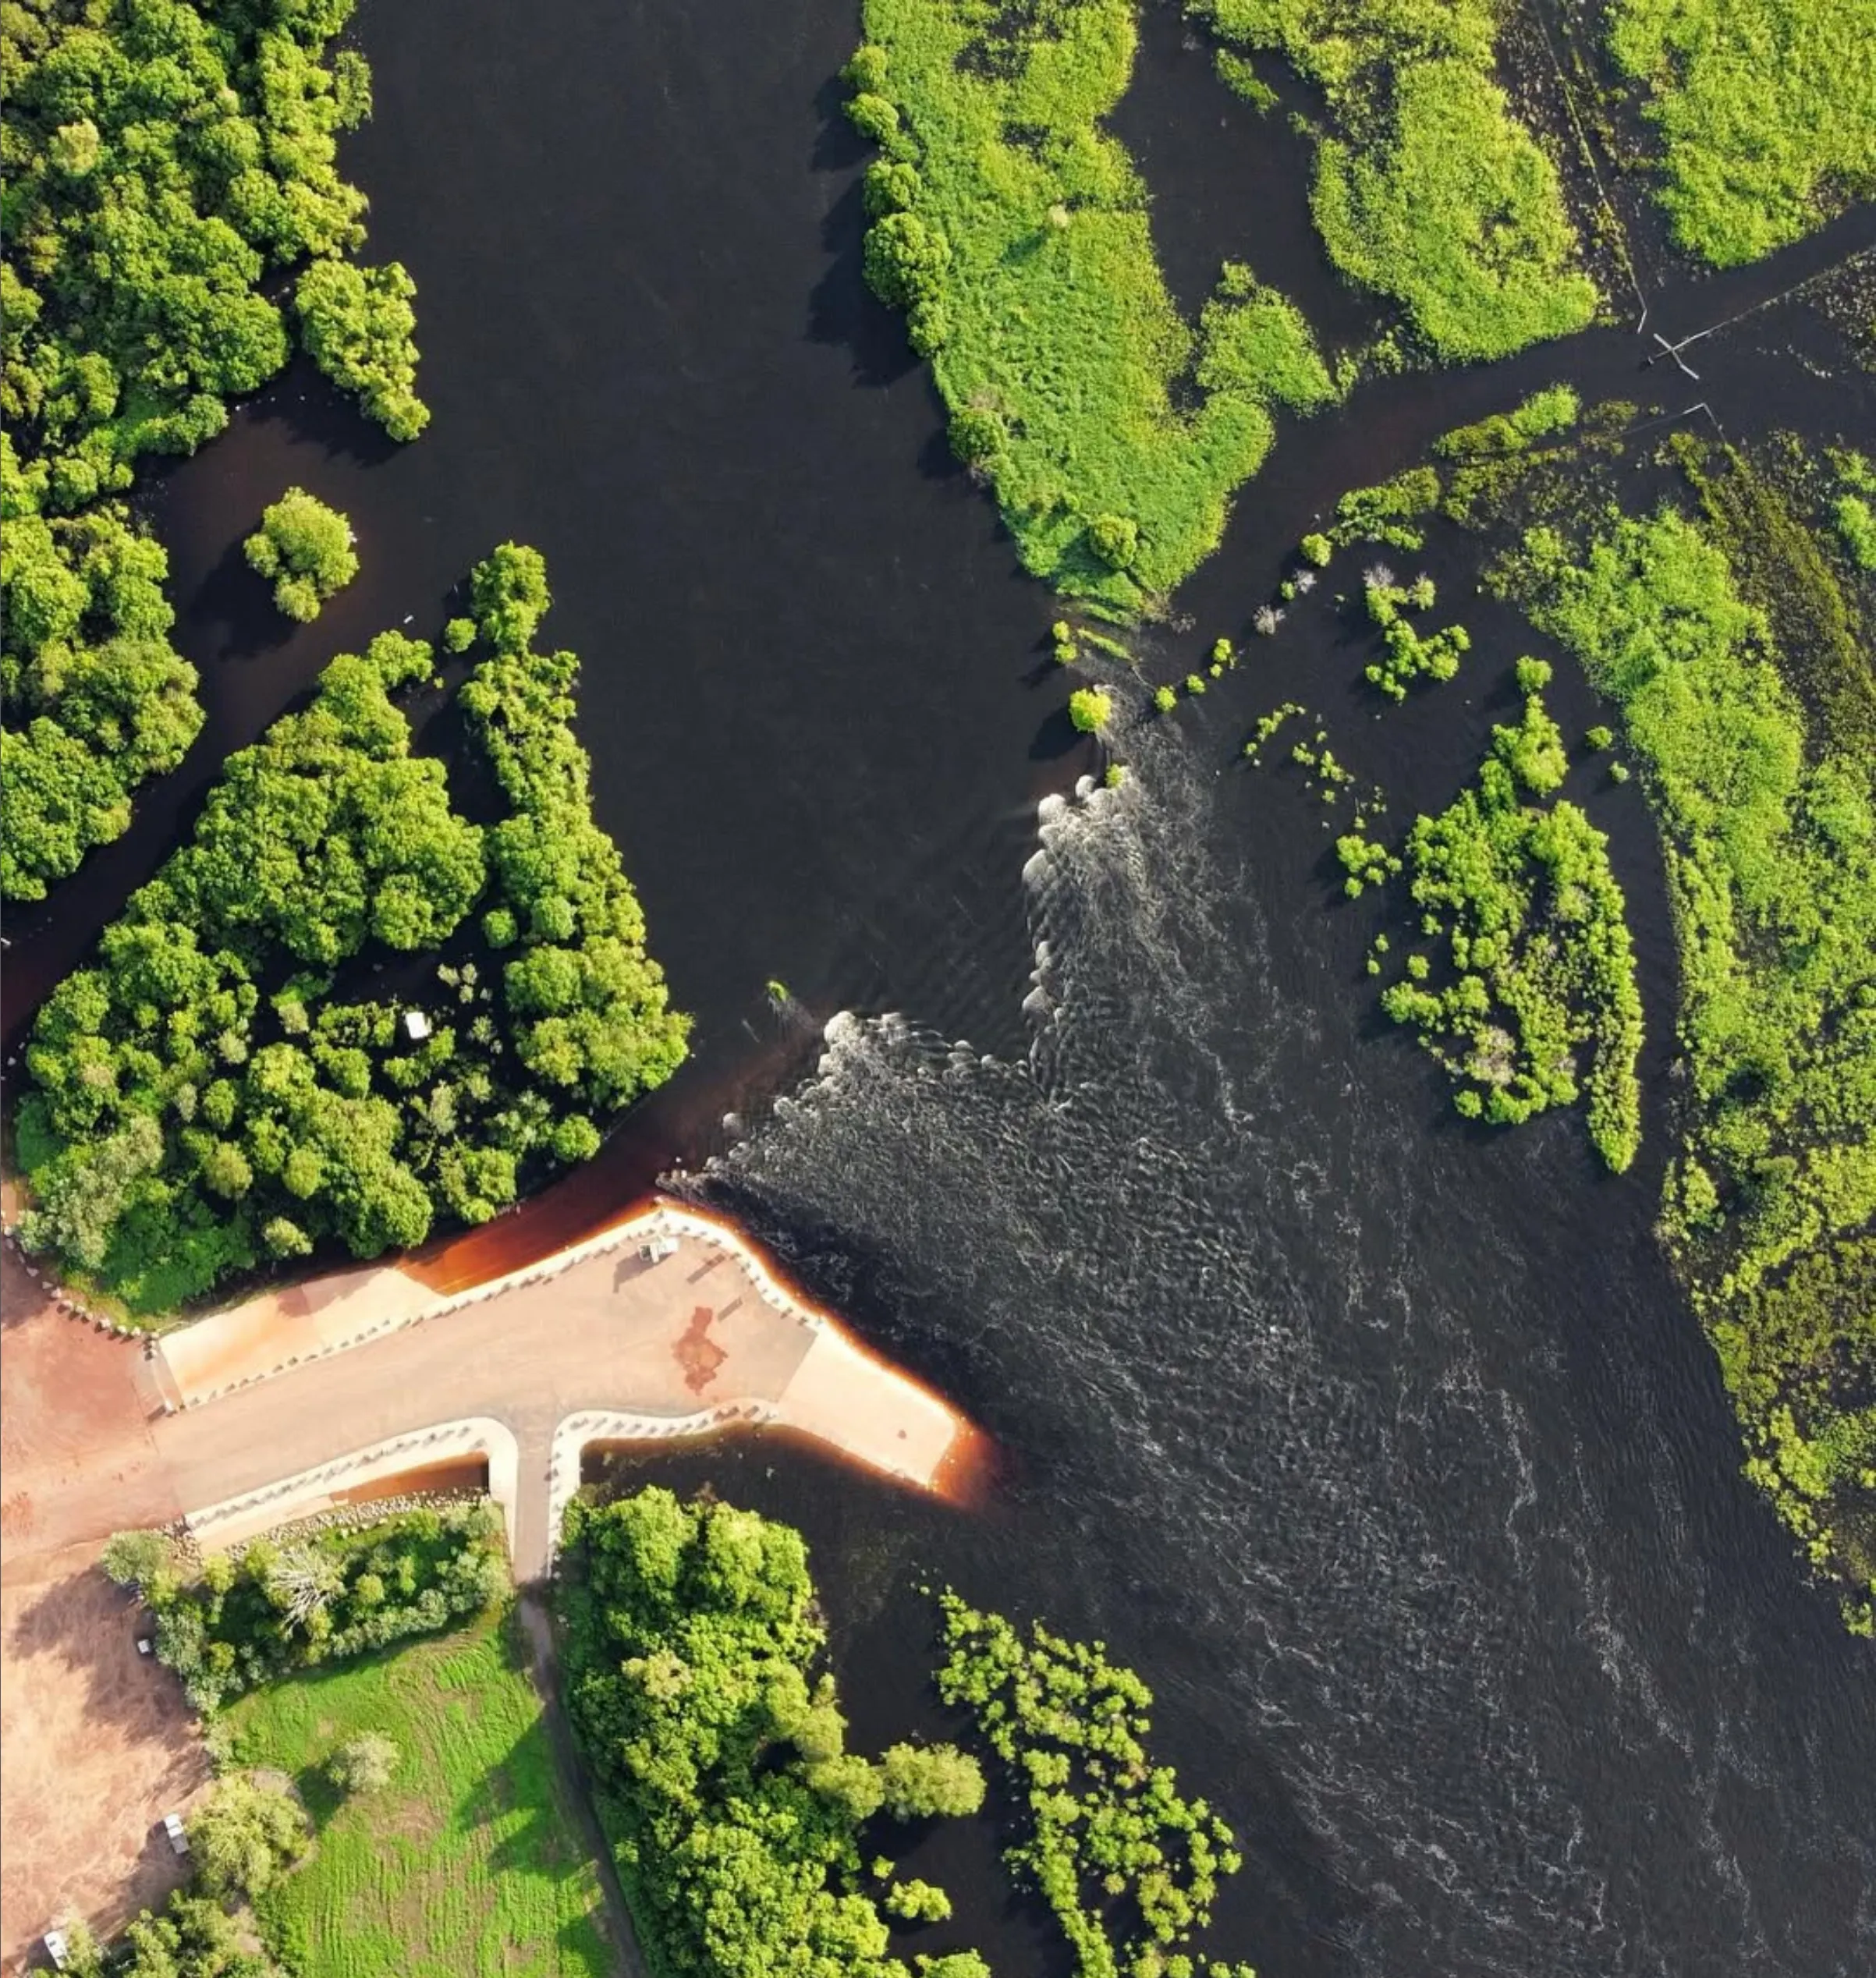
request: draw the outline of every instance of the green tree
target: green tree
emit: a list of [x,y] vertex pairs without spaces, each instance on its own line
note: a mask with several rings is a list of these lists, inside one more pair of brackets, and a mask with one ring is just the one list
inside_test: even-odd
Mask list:
[[316,364],[335,384],[359,395],[367,413],[400,441],[415,438],[428,423],[429,411],[415,393],[414,283],[399,262],[367,268],[335,259],[315,261],[300,278],[293,294],[302,341]]
[[264,1892],[282,1868],[289,1866],[304,1854],[310,1838],[307,1817],[296,1802],[285,1792],[264,1788],[247,1777],[224,1778],[186,1824],[200,1884],[210,1895],[226,1898],[250,1899]]
[[346,517],[296,486],[264,510],[261,527],[243,544],[246,560],[257,573],[275,582],[275,604],[284,615],[303,622],[315,619],[323,604],[354,577],[360,565],[353,547],[354,537]]
[[107,1543],[99,1559],[100,1568],[114,1583],[142,1591],[175,1569],[176,1544],[168,1533],[159,1530],[132,1530],[115,1533]]
[[1097,733],[1106,729],[1111,721],[1113,711],[1112,697],[1107,690],[1098,689],[1082,689],[1072,693],[1068,704],[1070,721],[1078,731],[1086,733]]
[[890,1747],[883,1756],[880,1767],[885,1809],[896,1818],[906,1820],[934,1816],[969,1817],[981,1810],[986,1790],[983,1774],[977,1759],[949,1744],[922,1747],[902,1743]]
[[1097,516],[1087,526],[1088,542],[1095,555],[1111,568],[1123,570],[1131,566],[1138,552],[1140,537],[1139,525],[1130,517],[1110,513]]
[[349,1796],[378,1793],[388,1785],[402,1756],[394,1740],[378,1732],[364,1732],[344,1742],[332,1753],[325,1767],[326,1775],[335,1788]]
[[888,1889],[881,1906],[896,1920],[907,1923],[935,1923],[947,1920],[952,1914],[951,1902],[943,1888],[921,1880],[913,1879],[894,1883]]

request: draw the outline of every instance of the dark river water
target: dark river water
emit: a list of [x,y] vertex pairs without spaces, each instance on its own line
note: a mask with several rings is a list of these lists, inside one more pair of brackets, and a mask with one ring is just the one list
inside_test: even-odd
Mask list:
[[[1175,722],[1124,726],[1121,792],[1062,797],[1095,762],[1062,712],[1069,681],[1046,658],[1053,601],[1020,575],[990,505],[947,460],[930,383],[859,280],[858,152],[828,80],[858,34],[849,5],[404,0],[362,12],[378,112],[346,156],[371,199],[372,250],[416,275],[430,431],[394,449],[296,370],[152,496],[211,720],[192,759],[48,909],[13,920],[7,1018],[15,1028],[190,817],[218,763],[302,693],[328,657],[406,619],[431,632],[469,565],[504,537],[541,548],[558,598],[547,633],[579,653],[601,820],[619,840],[680,1004],[699,1016],[694,1062],[586,1171],[503,1226],[502,1242],[538,1249],[593,1226],[665,1169],[748,1221],[807,1285],[957,1398],[1003,1445],[1005,1474],[980,1513],[913,1504],[768,1445],[657,1467],[797,1516],[815,1540],[858,1734],[878,1742],[931,1718],[925,1578],[1107,1639],[1158,1692],[1160,1743],[1247,1838],[1215,1944],[1275,1978],[1548,1977],[1867,1978],[1876,1968],[1876,1684],[1750,1489],[1714,1363],[1654,1246],[1673,985],[1658,857],[1635,788],[1583,792],[1612,838],[1643,948],[1650,1146],[1630,1176],[1602,1175],[1572,1119],[1493,1137],[1463,1130],[1417,1052],[1377,1023],[1360,959],[1378,920],[1335,905],[1322,806],[1288,777],[1233,767],[1237,738],[1286,697],[1321,711],[1337,753],[1409,813],[1450,796],[1500,705],[1519,634],[1481,600],[1466,611],[1480,644],[1461,682],[1377,721],[1350,637],[1325,603]],[[1876,406],[1787,304],[1697,346],[1700,382],[1648,370],[1626,324],[1486,370],[1381,381],[1332,420],[1289,428],[1170,626],[1138,641],[1155,679],[1179,675],[1267,596],[1288,547],[1339,491],[1408,465],[1435,434],[1566,376],[1587,396],[1707,402],[1729,431],[1792,421],[1819,438],[1876,431]],[[1147,172],[1169,278],[1189,306],[1225,253],[1247,258],[1346,340],[1372,319],[1335,284],[1308,236],[1296,140],[1224,94],[1170,18],[1157,15],[1119,127]],[[364,572],[312,629],[286,628],[237,551],[262,505],[296,480],[352,516]],[[1651,292],[1652,319],[1679,335],[1760,305],[1876,238],[1868,207],[1764,267]],[[1032,1916],[981,1897],[963,1920],[1007,1978],[1053,1968]],[[966,1832],[931,1842],[933,1863],[965,1888],[988,1888],[988,1840]],[[1436,534],[1427,558],[1449,601],[1477,572],[1470,545]],[[1552,690],[1566,730],[1592,718],[1579,682]]]

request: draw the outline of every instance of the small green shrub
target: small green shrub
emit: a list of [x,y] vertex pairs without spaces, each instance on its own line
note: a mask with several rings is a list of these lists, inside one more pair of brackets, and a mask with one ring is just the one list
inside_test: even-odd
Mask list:
[[1139,525],[1129,517],[1109,513],[1098,516],[1088,525],[1088,541],[1094,553],[1111,568],[1121,571],[1130,567],[1138,553]]
[[395,1774],[401,1755],[395,1742],[381,1732],[367,1731],[353,1737],[337,1748],[326,1764],[325,1774],[335,1789],[347,1796],[369,1795],[383,1792]]
[[1071,694],[1067,707],[1070,720],[1076,729],[1084,733],[1098,733],[1108,728],[1113,714],[1112,695],[1103,689],[1081,689]]

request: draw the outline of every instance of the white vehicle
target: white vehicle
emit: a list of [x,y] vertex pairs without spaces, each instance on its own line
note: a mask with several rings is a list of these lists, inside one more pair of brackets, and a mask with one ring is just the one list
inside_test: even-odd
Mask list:
[[162,1826],[177,1856],[185,1856],[190,1852],[190,1843],[181,1816],[172,1811],[164,1817]]
[[56,1928],[44,1932],[42,1941],[45,1951],[55,1970],[63,1971],[68,1968],[69,1946],[64,1934]]

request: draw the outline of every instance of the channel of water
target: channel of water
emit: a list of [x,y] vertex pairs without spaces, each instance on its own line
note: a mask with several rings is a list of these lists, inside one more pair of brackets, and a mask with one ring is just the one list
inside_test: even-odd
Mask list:
[[[152,496],[211,718],[186,768],[142,802],[137,831],[11,932],[8,1023],[16,1026],[191,816],[219,760],[303,693],[326,658],[408,617],[431,629],[470,563],[505,537],[542,548],[558,599],[547,633],[577,652],[601,821],[619,840],[680,1004],[699,1014],[696,1059],[584,1172],[488,1236],[492,1268],[586,1232],[675,1166],[773,1246],[813,1290],[988,1424],[1012,1466],[994,1506],[975,1517],[913,1504],[757,1443],[657,1469],[788,1513],[815,1540],[858,1735],[878,1743],[929,1717],[924,1576],[1106,1638],[1156,1686],[1163,1746],[1246,1833],[1250,1861],[1223,1905],[1218,1947],[1283,1977],[1858,1977],[1876,1966],[1876,1727],[1868,1654],[1846,1639],[1748,1487],[1717,1372],[1650,1235],[1661,1140],[1629,1178],[1601,1176],[1567,1119],[1494,1138],[1461,1131],[1417,1055],[1377,1024],[1359,963],[1366,925],[1330,906],[1319,806],[1229,765],[1237,733],[1276,700],[1307,700],[1402,810],[1445,798],[1473,760],[1514,633],[1480,606],[1481,662],[1456,697],[1375,724],[1332,619],[1305,615],[1197,711],[1125,738],[1136,777],[1121,797],[1037,812],[1090,764],[1044,649],[1053,601],[1020,576],[989,503],[946,459],[930,383],[859,280],[858,151],[829,80],[856,34],[852,9],[406,0],[361,12],[378,111],[346,158],[372,199],[373,248],[417,275],[431,431],[391,449],[298,368]],[[1626,330],[1599,331],[1497,368],[1384,381],[1335,419],[1291,427],[1179,605],[1194,627],[1142,640],[1156,678],[1180,672],[1267,596],[1288,547],[1337,492],[1407,465],[1437,433],[1565,376],[1589,397],[1707,397],[1729,429],[1876,430],[1869,385],[1790,361],[1800,324],[1774,311],[1700,347],[1701,388],[1647,370]],[[1154,225],[1180,296],[1228,253],[1339,324],[1355,318],[1294,216],[1295,175],[1232,201],[1236,179],[1282,153],[1158,17],[1119,123],[1160,197]],[[365,571],[314,628],[284,628],[235,548],[263,502],[296,480],[353,517]],[[1601,806],[1644,932],[1651,1117],[1659,1122],[1673,979],[1654,840],[1633,790]],[[1735,313],[1876,238],[1868,207],[1777,262],[1654,298],[1675,334]],[[1005,1973],[1049,1968],[1033,1915],[996,1905],[982,1834],[932,1841],[934,1870],[981,1893],[965,1919]],[[1468,580],[1467,546],[1437,535],[1428,555],[1449,597]]]

